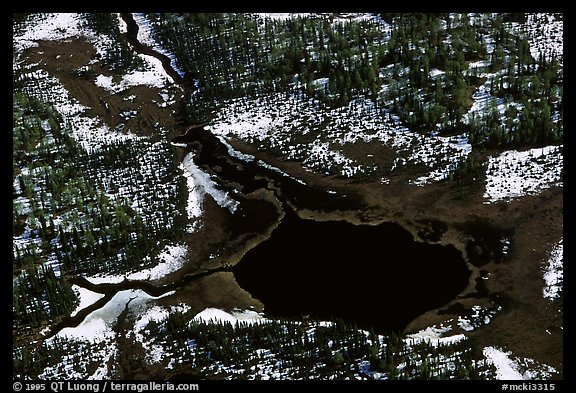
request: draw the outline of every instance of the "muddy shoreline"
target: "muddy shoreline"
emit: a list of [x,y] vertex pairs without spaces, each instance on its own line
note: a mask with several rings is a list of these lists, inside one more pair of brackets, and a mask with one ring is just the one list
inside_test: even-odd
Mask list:
[[[186,241],[196,251],[183,269],[155,282],[130,282],[92,286],[96,292],[105,293],[102,303],[119,291],[134,288],[161,294],[178,287],[177,294],[157,300],[161,304],[183,299],[194,304],[192,312],[208,305],[228,309],[234,303],[206,289],[215,282],[237,292],[230,269],[251,249],[267,239],[281,221],[286,208],[293,210],[301,219],[319,221],[345,221],[353,224],[378,225],[384,222],[395,222],[410,232],[416,241],[452,246],[459,250],[471,274],[466,288],[451,301],[414,319],[405,330],[407,334],[435,324],[451,323],[456,333],[459,329],[455,322],[460,314],[474,306],[494,307],[497,303],[501,308],[488,326],[466,333],[486,345],[498,344],[511,350],[518,356],[530,357],[553,366],[563,375],[563,330],[563,314],[542,297],[542,261],[546,261],[550,246],[563,237],[563,188],[553,187],[538,195],[490,205],[484,204],[481,193],[462,199],[456,198],[457,191],[450,183],[436,183],[421,187],[406,184],[352,183],[344,179],[316,174],[305,170],[300,163],[286,160],[236,140],[227,141],[238,151],[256,156],[254,162],[243,161],[229,155],[226,148],[215,136],[199,127],[184,124],[170,113],[148,100],[140,103],[145,119],[134,125],[146,125],[144,134],[154,133],[149,125],[158,119],[169,127],[174,142],[187,143],[187,148],[174,147],[179,158],[194,150],[196,164],[215,177],[222,188],[239,190],[239,198],[249,201],[247,210],[237,217],[221,211],[213,202],[208,202],[204,222],[212,224]],[[83,40],[58,45],[41,43],[44,55],[34,55],[29,61],[45,60],[48,71],[59,77],[65,86],[77,86],[70,92],[112,127],[116,125],[116,117],[105,112],[101,103],[95,102],[93,97],[102,97],[114,111],[117,99],[88,81],[77,84],[75,75],[53,59],[60,53],[82,53],[85,58],[70,60],[85,64],[93,54]],[[134,50],[157,57],[171,76],[174,72],[167,57],[134,41]],[[96,303],[52,330],[54,334],[63,327],[78,325],[84,317],[97,308]],[[263,207],[267,212],[249,231],[245,231],[246,219]],[[135,22],[126,16],[128,31],[126,36],[131,42],[136,39]],[[501,256],[501,246],[496,244],[502,238],[510,239],[510,251]],[[259,159],[290,175],[285,176],[257,164]],[[179,76],[173,79],[186,91],[189,87]],[[256,299],[243,298],[242,302],[253,302],[257,308],[261,306]],[[213,259],[209,258],[214,250],[218,251]],[[86,282],[76,282],[89,289]]]

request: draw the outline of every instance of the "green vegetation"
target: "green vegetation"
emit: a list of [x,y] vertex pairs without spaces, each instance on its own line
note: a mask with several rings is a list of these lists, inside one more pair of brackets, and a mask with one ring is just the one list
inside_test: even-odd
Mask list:
[[104,44],[104,57],[102,61],[111,71],[118,74],[138,68],[143,64],[141,59],[138,57],[125,38],[120,32],[117,15],[110,13],[85,13],[81,14],[82,26],[93,31],[100,36],[107,36],[108,40],[102,40],[100,44]]
[[457,198],[464,198],[477,192],[483,191],[486,178],[487,163],[485,160],[485,153],[477,149],[471,152],[457,167],[455,171],[449,176],[449,180],[453,183],[457,190]]
[[173,353],[176,360],[175,371],[200,375],[208,374],[234,379],[259,378],[266,374],[270,377],[297,379],[339,379],[360,377],[370,379],[476,379],[485,378],[492,370],[483,358],[481,349],[469,339],[445,345],[435,346],[428,342],[408,342],[395,333],[384,336],[360,330],[356,325],[340,320],[324,325],[305,318],[297,320],[283,319],[254,324],[238,322],[234,325],[228,322],[210,323],[185,320],[181,313],[171,313],[167,319],[159,322],[151,321],[146,329],[154,343],[160,343]]
[[14,282],[14,326],[37,326],[42,319],[68,314],[75,305],[75,297],[65,279],[66,274],[120,273],[155,265],[158,261],[157,254],[168,244],[179,241],[185,232],[186,217],[183,213],[186,186],[181,176],[171,148],[167,141],[153,143],[138,139],[110,143],[92,151],[83,148],[72,138],[61,117],[51,106],[33,97],[15,92],[13,118],[13,169],[14,177],[13,230],[15,235],[13,264]]
[[[413,138],[467,133],[474,150],[456,163],[449,177],[461,198],[482,191],[486,177],[485,149],[499,150],[515,147],[563,143],[563,59],[543,53],[534,58],[523,26],[526,16],[484,14],[471,19],[468,15],[424,14],[385,14],[370,19],[338,21],[316,16],[275,19],[243,13],[237,14],[148,14],[157,40],[177,58],[178,65],[200,88],[188,97],[184,111],[188,122],[199,123],[211,119],[216,109],[230,98],[254,98],[279,91],[300,115],[305,105],[341,109],[345,117],[380,116],[392,124],[398,116],[404,126],[421,133]],[[79,305],[78,295],[67,280],[72,275],[123,274],[155,266],[159,261],[158,254],[169,245],[182,242],[186,233],[186,185],[172,148],[163,135],[152,139],[125,137],[82,144],[72,134],[86,131],[76,118],[61,116],[49,102],[56,102],[49,87],[54,82],[40,67],[14,63],[13,122],[13,376],[20,378],[37,378],[51,366],[61,367],[52,373],[67,377],[67,364],[80,376],[93,375],[96,367],[113,367],[117,355],[104,342],[92,343],[58,338],[37,342],[41,330],[68,315]],[[451,344],[435,346],[425,342],[411,344],[398,334],[381,336],[345,322],[322,323],[304,318],[297,321],[284,319],[258,324],[212,324],[186,320],[182,314],[173,311],[165,321],[151,321],[144,332],[147,343],[158,344],[171,357],[162,361],[175,372],[230,378],[257,378],[264,376],[288,378],[486,379],[494,376],[479,347],[469,338]],[[82,26],[103,37],[101,64],[118,75],[139,68],[142,62],[120,32],[117,15],[103,13],[81,14]],[[314,127],[310,135],[292,132],[287,139],[291,146],[306,145],[325,132],[329,119],[308,115],[301,120]],[[355,181],[374,180],[391,172],[381,173],[377,164],[367,159],[366,170],[355,172]],[[25,31],[28,22],[45,18],[43,14],[14,14],[14,33]],[[326,154],[329,175],[339,175],[350,162],[337,163]],[[452,160],[451,153],[437,151],[442,144],[432,145],[435,162]],[[487,103],[470,112],[480,90],[488,97]],[[277,139],[262,141],[262,145],[281,155]],[[420,173],[422,168],[403,165],[404,173]],[[87,66],[77,76],[94,79]],[[330,131],[354,134],[351,127]],[[398,157],[406,161],[410,152],[406,149]],[[521,24],[519,29],[510,28],[510,20]],[[301,153],[295,158],[305,162],[307,154]],[[82,360],[87,353],[97,357]]]
[[[543,53],[537,58],[532,58],[529,43],[523,33],[511,31],[501,15],[481,14],[472,20],[467,14],[422,14],[386,14],[381,16],[385,23],[373,19],[332,22],[326,17],[311,16],[277,20],[249,14],[150,14],[157,37],[176,56],[179,66],[191,77],[198,79],[200,86],[199,94],[191,96],[187,111],[191,121],[205,121],[222,100],[238,97],[252,97],[272,92],[296,91],[335,107],[345,105],[355,96],[363,95],[374,101],[375,116],[395,113],[411,129],[425,133],[436,130],[449,133],[467,131],[472,146],[500,147],[560,143],[563,135],[562,106],[562,70],[555,55],[548,59]],[[466,115],[473,103],[472,95],[478,88],[488,86],[493,102],[467,120]],[[496,103],[505,105],[505,114],[500,114]]]

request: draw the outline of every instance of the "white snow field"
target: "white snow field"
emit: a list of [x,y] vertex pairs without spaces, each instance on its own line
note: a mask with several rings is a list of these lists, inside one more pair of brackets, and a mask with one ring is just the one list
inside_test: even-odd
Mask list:
[[543,296],[548,299],[553,300],[559,297],[563,289],[563,239],[561,239],[554,247],[550,253],[550,256],[544,269],[544,274],[543,276],[545,283],[543,290]]
[[524,151],[508,150],[499,155],[489,157],[488,165],[486,173],[486,189],[484,196],[486,204],[502,201],[508,201],[522,196],[538,194],[542,190],[554,186],[562,186],[563,158],[563,145],[535,148]]
[[[277,152],[289,159],[300,160],[306,168],[326,174],[350,178],[360,173],[370,173],[374,166],[359,163],[343,151],[347,148],[357,142],[367,143],[377,141],[392,149],[397,157],[389,169],[391,173],[402,173],[407,165],[420,165],[426,168],[427,174],[415,177],[411,182],[421,186],[428,183],[444,179],[455,169],[458,162],[464,159],[472,149],[465,135],[458,135],[451,137],[427,136],[411,131],[402,125],[396,116],[376,116],[370,111],[374,110],[372,101],[360,98],[351,101],[348,107],[327,110],[316,100],[302,101],[300,97],[293,94],[278,93],[251,99],[236,99],[227,101],[206,128],[215,134],[228,138],[233,137]],[[317,135],[312,142],[308,142],[311,135]]]
[[531,359],[527,358],[515,358],[510,351],[505,351],[500,348],[492,346],[488,346],[483,349],[483,353],[490,363],[494,365],[496,369],[496,379],[501,380],[523,380],[546,379],[557,372],[553,367],[543,364],[538,363]]
[[[373,169],[369,164],[361,164],[345,151],[355,143],[376,141],[393,150],[395,155],[389,174],[402,173],[408,165],[423,166],[426,173],[413,177],[409,183],[420,186],[445,179],[470,152],[471,147],[465,134],[448,137],[420,135],[403,126],[396,116],[378,117],[371,115],[372,103],[361,98],[354,99],[347,108],[328,110],[315,100],[302,101],[293,95],[278,94],[258,98],[231,100],[225,103],[207,127],[224,142],[231,137],[274,150],[290,159],[301,160],[306,168],[326,174],[350,178]],[[48,344],[62,337],[92,350],[83,358],[73,351],[54,366],[47,367],[39,377],[43,379],[112,379],[118,350],[116,340],[119,334],[114,329],[122,312],[128,307],[130,316],[135,318],[134,330],[127,333],[126,337],[132,337],[146,350],[146,360],[151,364],[170,358],[169,368],[182,361],[181,354],[170,352],[160,340],[148,337],[146,328],[151,320],[162,323],[171,313],[188,311],[190,307],[183,303],[169,308],[153,305],[155,298],[140,290],[119,291],[104,307],[92,312],[78,327],[62,329]],[[495,203],[537,193],[549,187],[563,185],[563,145],[519,151],[511,150],[489,157],[484,204]],[[133,134],[114,131],[97,119],[86,116],[87,108],[72,98],[59,81],[43,70],[29,72],[72,126],[74,139],[88,151],[97,151],[104,145],[123,140],[146,140]],[[14,36],[15,64],[24,49],[36,46],[36,40],[68,40],[84,36],[101,54],[104,49],[102,38],[81,27],[78,14],[60,13],[39,15],[26,31]],[[188,232],[193,232],[202,219],[202,204],[207,194],[233,214],[239,203],[228,192],[220,190],[208,174],[195,164],[191,152],[179,167],[188,187],[187,214],[190,221]],[[482,350],[485,360],[495,366],[497,379],[542,379],[557,372],[554,368],[527,358],[520,358],[500,347],[488,346]],[[121,93],[132,86],[144,85],[162,89],[174,83],[157,59],[139,54],[144,63],[144,69],[130,72],[115,83],[112,77],[98,74],[93,82],[113,94]],[[542,51],[546,56],[563,54],[563,22],[547,14],[530,14],[527,33],[534,58]],[[125,279],[134,280],[158,279],[179,269],[186,260],[189,251],[184,243],[165,246],[159,254],[160,263],[154,267],[122,275],[105,275],[85,277],[93,283],[118,283]],[[561,295],[563,284],[563,238],[554,247],[543,270],[543,297],[552,300]],[[403,338],[407,349],[422,343],[438,347],[468,340],[466,333],[448,335],[452,326],[429,327]],[[258,324],[270,321],[264,315],[248,310],[228,312],[215,308],[208,308],[196,314],[192,321],[204,323],[237,323]],[[289,375],[275,355],[265,350],[259,350],[260,364],[248,370],[251,378],[280,379]],[[152,39],[150,26],[143,14],[133,14],[139,28],[138,39],[168,56],[179,75],[185,75],[177,66],[175,58]],[[465,333],[489,323],[494,313],[474,305],[472,318],[459,318],[457,324]],[[103,295],[74,285],[80,301],[72,316],[101,299]],[[475,92],[473,105],[468,114],[482,111],[491,99],[484,84]],[[153,161],[158,144],[150,143],[142,156],[143,161]],[[38,243],[27,230],[15,240],[17,244]],[[335,21],[374,17],[366,14],[352,14],[336,17]],[[446,368],[454,368],[459,351],[443,359]],[[236,151],[227,143],[230,154],[248,161],[255,158]],[[214,369],[235,374],[245,371],[214,364]],[[298,14],[262,14],[263,17],[287,19]],[[313,334],[316,327],[329,326],[333,322],[317,322],[306,334]],[[159,105],[168,105],[171,98],[162,92]],[[120,192],[109,197],[131,197],[120,185]],[[26,198],[18,201],[24,210],[30,207]],[[363,358],[359,362],[361,368],[368,369],[369,362]],[[111,179],[118,178],[119,173],[111,171],[105,175]],[[97,362],[100,366],[87,372],[90,362]],[[139,209],[142,201],[133,200],[132,208]],[[478,62],[469,67],[483,69],[486,65]],[[319,86],[328,83],[325,78],[313,82]],[[385,379],[387,375],[374,373],[371,377]],[[195,345],[191,340],[187,343],[190,351],[194,351]],[[389,184],[390,178],[383,177],[381,183]],[[127,28],[119,18],[121,32]],[[503,112],[504,104],[498,101],[498,109]],[[442,75],[443,71],[436,70],[434,76]]]

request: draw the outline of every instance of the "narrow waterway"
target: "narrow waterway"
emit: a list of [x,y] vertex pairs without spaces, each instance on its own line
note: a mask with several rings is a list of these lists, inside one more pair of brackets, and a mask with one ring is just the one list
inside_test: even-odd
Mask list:
[[[266,315],[282,317],[307,315],[322,319],[343,318],[365,328],[372,328],[379,332],[400,331],[412,320],[426,311],[442,306],[456,297],[467,285],[470,273],[460,253],[454,247],[434,245],[416,242],[410,233],[394,222],[377,225],[354,225],[344,222],[320,222],[300,219],[288,206],[287,202],[309,209],[325,212],[363,208],[359,195],[332,195],[323,190],[310,187],[286,174],[258,164],[257,160],[246,161],[230,154],[228,147],[203,127],[193,127],[173,141],[186,144],[185,153],[194,152],[194,162],[211,174],[222,189],[239,191],[245,195],[263,189],[272,190],[284,207],[285,216],[270,238],[250,250],[235,267],[227,265],[189,275],[180,281],[160,287],[141,281],[127,281],[115,284],[92,284],[81,278],[74,279],[75,284],[106,295],[102,300],[72,318],[65,318],[48,336],[55,334],[64,327],[77,326],[93,310],[103,306],[117,292],[128,289],[141,289],[153,296],[159,296],[191,281],[219,271],[232,270],[240,286],[265,304]],[[267,220],[274,221],[274,212],[269,212],[265,221],[250,218],[258,216],[259,200],[252,200],[240,210],[247,218],[231,220],[230,232],[239,239],[245,234],[267,226]],[[138,27],[131,14],[121,14],[127,25],[127,36],[137,52],[154,56],[161,61],[168,74],[188,91],[185,81],[171,66],[168,57],[137,41]]]

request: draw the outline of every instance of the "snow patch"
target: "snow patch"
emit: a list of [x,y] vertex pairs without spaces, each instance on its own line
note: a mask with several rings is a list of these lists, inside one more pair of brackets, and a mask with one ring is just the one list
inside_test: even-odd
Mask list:
[[95,303],[106,295],[94,292],[87,289],[74,284],[71,288],[78,294],[79,302],[77,307],[69,316],[74,317],[78,312],[91,305]]
[[483,354],[487,359],[487,361],[493,364],[496,368],[496,379],[501,380],[521,380],[525,379],[522,373],[518,369],[518,365],[510,358],[511,352],[504,352],[496,347],[488,346],[483,349]]
[[92,342],[101,341],[115,337],[115,333],[113,329],[118,317],[125,307],[127,303],[131,301],[140,302],[154,298],[141,290],[124,290],[116,293],[113,298],[102,307],[94,311],[90,314],[76,327],[70,327],[62,329],[56,336],[87,340]]
[[144,85],[158,88],[162,88],[174,82],[170,76],[165,71],[160,60],[152,56],[137,54],[143,60],[146,65],[146,71],[133,71],[127,74],[123,74],[121,79],[118,83],[114,83],[111,76],[98,75],[95,80],[95,84],[114,94],[121,92],[133,86]]
[[81,35],[81,31],[79,27],[78,14],[66,13],[56,13],[52,14],[47,14],[41,23],[29,23],[24,33],[13,40],[14,47],[19,52],[31,47],[37,46],[36,40],[44,40],[61,41]]
[[185,74],[177,65],[175,55],[169,52],[156,41],[153,37],[153,30],[144,14],[140,13],[133,13],[134,20],[138,26],[138,32],[137,37],[138,41],[152,48],[158,52],[167,56],[170,60],[170,64],[173,69],[183,78]]
[[436,325],[433,325],[416,333],[407,335],[404,341],[409,345],[415,345],[422,342],[426,342],[435,347],[437,347],[440,345],[446,345],[453,344],[462,340],[467,339],[464,334],[459,334],[443,337],[444,334],[452,330],[451,326],[446,326],[440,325],[440,327],[436,327]]
[[235,310],[230,313],[216,308],[207,308],[195,316],[192,320],[208,323],[224,323],[228,322],[234,326],[239,322],[250,324],[267,322],[268,320],[258,313],[251,310]]
[[559,243],[552,249],[547,265],[544,271],[544,275],[545,285],[543,289],[543,296],[548,299],[553,300],[559,297],[563,287],[563,239],[560,239]]
[[535,148],[525,151],[508,150],[497,156],[490,156],[489,158],[486,176],[486,190],[484,194],[485,204],[493,203],[504,200],[509,201],[514,198],[537,194],[545,189],[556,185],[562,187],[563,157],[563,145],[555,146],[554,145],[541,148]]
[[182,267],[186,259],[187,253],[187,249],[185,245],[174,245],[176,246],[167,245],[162,252],[158,256],[161,262],[151,269],[146,269],[126,276],[130,280],[150,280],[159,279],[171,273],[176,271]]
[[[271,150],[283,155],[289,160],[296,160],[302,162],[305,168],[329,175],[335,175],[349,178],[361,174],[374,172],[376,163],[359,163],[356,157],[349,156],[344,147],[359,142],[368,143],[375,141],[394,150],[401,163],[405,166],[412,163],[416,165],[423,164],[428,171],[427,175],[415,179],[416,184],[421,185],[446,178],[456,167],[456,163],[465,158],[472,149],[465,134],[452,137],[426,136],[413,132],[402,126],[398,117],[390,113],[382,113],[377,110],[371,100],[361,97],[354,98],[347,106],[333,109],[325,108],[319,101],[301,96],[296,93],[287,94],[272,94],[252,99],[235,99],[224,102],[222,107],[211,122],[205,127],[215,135],[225,137],[234,137],[265,150]],[[318,135],[310,142],[309,134]],[[395,166],[394,170],[402,169]]]
[[[191,182],[187,179],[188,186],[192,183],[193,190],[201,196],[208,193],[220,207],[226,208],[233,214],[236,210],[239,202],[231,198],[227,192],[219,189],[217,184],[210,178],[209,174],[200,169],[193,160],[193,153],[189,153],[184,158],[181,164],[181,167],[190,174],[193,181]],[[200,198],[191,201],[189,196],[189,204],[190,209],[188,209],[189,215],[196,216],[200,210],[201,206]]]
[[496,369],[496,379],[501,380],[524,380],[547,379],[553,374],[558,373],[554,367],[541,363],[529,358],[512,358],[512,351],[505,352],[501,349],[493,346],[488,346],[483,349],[483,354],[486,358],[488,362],[494,365]]

